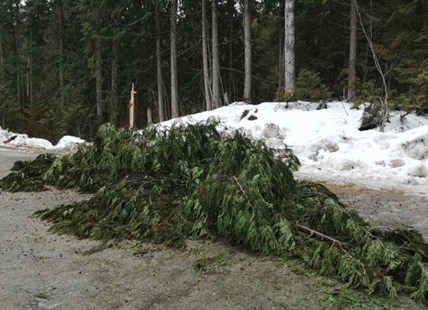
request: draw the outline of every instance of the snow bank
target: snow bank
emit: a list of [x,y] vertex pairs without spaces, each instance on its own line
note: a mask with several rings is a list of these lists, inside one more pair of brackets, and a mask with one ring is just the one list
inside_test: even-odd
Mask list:
[[[165,131],[174,124],[194,123],[214,119],[219,122],[218,129],[224,136],[238,130],[251,139],[261,139],[270,147],[281,149],[287,144],[301,160],[302,166],[295,176],[355,183],[364,185],[398,187],[411,185],[418,191],[425,193],[428,182],[428,118],[410,114],[403,117],[404,113],[392,112],[384,133],[375,130],[359,131],[364,108],[353,109],[352,104],[337,101],[328,103],[328,109],[317,110],[318,103],[302,102],[290,103],[265,102],[258,105],[249,105],[242,102],[237,102],[225,107],[167,121],[157,125]],[[78,137],[64,136],[55,147],[48,140],[30,138],[26,135],[16,134],[0,129],[0,141],[5,145],[32,147],[38,147],[46,149],[66,149],[85,142]]]
[[0,145],[4,146],[15,147],[20,147],[36,149],[43,150],[71,150],[75,148],[80,144],[86,141],[77,137],[69,136],[64,136],[55,146],[49,141],[45,139],[35,138],[31,138],[24,134],[18,134],[5,130],[0,127]]

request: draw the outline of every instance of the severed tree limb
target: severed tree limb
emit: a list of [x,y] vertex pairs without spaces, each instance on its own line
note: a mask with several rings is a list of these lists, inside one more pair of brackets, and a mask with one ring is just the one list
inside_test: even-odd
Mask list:
[[323,240],[325,239],[333,243],[333,245],[336,244],[340,247],[340,249],[346,253],[346,250],[343,249],[344,243],[338,240],[328,236],[310,228],[299,224],[295,224],[295,225],[297,228],[299,230],[305,233],[309,233],[309,236],[315,235]]
[[252,209],[254,209],[254,207],[246,193],[243,188],[241,184],[240,184],[238,179],[234,176],[233,177],[233,178],[236,182],[238,186],[239,186],[241,191],[244,195],[249,203]]

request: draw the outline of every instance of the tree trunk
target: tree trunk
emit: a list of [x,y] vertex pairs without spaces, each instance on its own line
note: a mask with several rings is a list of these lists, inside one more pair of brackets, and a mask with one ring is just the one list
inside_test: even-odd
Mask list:
[[206,0],[202,0],[202,39],[203,65],[204,87],[205,98],[206,106],[206,110],[212,110],[211,91],[209,75],[210,76],[208,61],[208,54],[207,47],[208,49],[207,38],[207,29],[206,6]]
[[[118,102],[118,86],[117,82],[118,78],[118,74],[117,53],[117,43],[115,39],[113,37],[112,48],[112,53],[111,82],[111,95],[109,112],[110,118],[110,122],[115,126],[117,126]],[[116,29],[114,32],[116,33]]]
[[356,93],[356,68],[357,46],[357,4],[356,0],[350,0],[350,39],[349,62],[348,85],[348,92],[347,101],[353,101],[355,97]]
[[28,65],[26,77],[27,78],[26,85],[27,83],[26,92],[27,98],[31,107],[32,103],[33,105],[33,51],[32,53],[33,42],[32,29],[30,32],[30,38],[29,43],[30,51],[29,55],[27,59],[27,67]]
[[134,91],[134,83],[132,83],[132,86],[130,94],[129,111],[129,130],[133,130],[134,128],[134,96],[136,93],[136,91]]
[[152,112],[151,108],[147,108],[147,125],[149,125],[153,124],[152,113]]
[[244,46],[245,68],[245,75],[244,90],[243,101],[249,103],[251,102],[251,87],[252,65],[252,61],[251,38],[251,19],[249,7],[249,0],[244,0]]
[[284,42],[284,38],[280,38],[278,43],[279,47],[278,64],[279,62],[278,69],[278,88],[283,87],[284,85],[284,81],[285,75],[284,68],[285,60],[284,55],[285,49]]
[[284,63],[285,93],[293,93],[295,86],[295,56],[294,52],[295,40],[294,17],[294,8],[295,0],[285,0],[285,8],[284,12],[285,22],[284,52]]
[[176,22],[177,18],[177,0],[171,0],[171,115],[173,119],[179,117],[178,98],[178,84],[177,63],[177,28],[176,30],[177,24]]
[[[278,46],[279,50],[278,55],[278,89],[284,87],[284,76],[285,78],[284,67],[285,61],[284,54],[285,50],[284,41],[284,36],[283,36],[279,38]],[[285,7],[285,2],[282,1],[282,2],[280,6],[280,13],[279,11],[280,16],[285,16],[285,11],[284,13]]]
[[218,2],[214,0],[212,3],[212,62],[213,70],[212,75],[213,75],[212,79],[213,87],[213,109],[220,107],[220,77],[219,60],[219,56],[218,21]]
[[60,110],[63,111],[65,107],[65,89],[64,66],[63,62],[64,58],[64,54],[63,31],[63,5],[62,1],[59,1],[58,6],[58,35],[59,57],[59,80],[60,102]]
[[17,72],[17,92],[18,100],[20,104],[20,114],[23,114],[24,112],[24,107],[23,98],[21,90],[21,81],[20,74],[21,73]]
[[102,119],[103,110],[102,107],[102,82],[103,84],[102,77],[102,60],[101,45],[99,37],[98,39],[95,47],[96,49],[95,54],[96,60],[95,68],[96,72],[96,99],[97,115],[100,120]]
[[2,29],[0,24],[0,64],[2,68],[4,65],[3,47],[2,42]]
[[[233,21],[234,19],[234,15],[231,15],[230,19],[229,32],[229,70],[230,68],[228,75],[228,92],[229,98],[232,98],[232,102],[233,101],[235,97],[234,78],[234,71],[232,70],[234,66],[234,55],[233,46],[234,40],[231,39],[234,37],[234,25]],[[235,5],[233,4],[233,2],[231,6]]]
[[156,21],[156,30],[157,34],[156,43],[157,68],[157,75],[158,97],[158,112],[159,122],[162,122],[166,120],[165,116],[163,98],[163,86],[162,69],[161,46],[161,40],[160,35],[161,37],[160,28],[160,24],[159,9],[157,5],[156,8],[155,15]]
[[11,9],[14,13],[13,16],[13,20],[15,27],[14,26],[15,52],[15,65],[17,84],[17,93],[20,109],[20,114],[24,113],[25,102],[24,97],[23,88],[21,80],[22,79],[21,74],[21,43],[20,39],[21,33],[21,29],[20,10],[19,3],[18,1],[14,3],[15,7],[11,3]]

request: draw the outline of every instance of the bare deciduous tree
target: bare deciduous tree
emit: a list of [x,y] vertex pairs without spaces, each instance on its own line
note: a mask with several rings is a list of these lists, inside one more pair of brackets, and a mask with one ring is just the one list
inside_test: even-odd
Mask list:
[[380,118],[379,131],[384,132],[385,123],[389,116],[388,95],[388,91],[386,79],[387,72],[382,69],[379,59],[374,49],[373,44],[373,38],[372,29],[373,31],[372,23],[372,19],[370,16],[370,25],[367,31],[364,25],[361,14],[358,7],[357,0],[355,0],[355,6],[358,17],[362,30],[370,48],[376,69],[381,77],[382,82],[383,94],[383,98],[379,98],[380,100]]

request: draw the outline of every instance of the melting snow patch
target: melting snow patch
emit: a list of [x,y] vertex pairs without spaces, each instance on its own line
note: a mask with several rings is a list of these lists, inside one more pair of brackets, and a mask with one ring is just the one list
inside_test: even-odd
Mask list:
[[426,137],[420,137],[413,140],[403,143],[401,146],[405,153],[411,158],[419,160],[428,159],[428,138]]
[[403,160],[401,159],[393,159],[391,160],[390,160],[388,165],[392,168],[394,168],[403,167],[405,164]]
[[262,137],[269,139],[270,138],[274,138],[282,140],[286,139],[285,138],[285,136],[281,131],[278,125],[271,123],[266,123],[261,133]]
[[421,178],[426,178],[428,173],[426,168],[423,163],[419,163],[419,164],[415,166],[410,168],[408,172],[409,175]]

